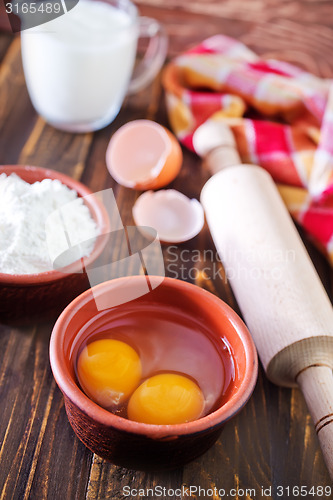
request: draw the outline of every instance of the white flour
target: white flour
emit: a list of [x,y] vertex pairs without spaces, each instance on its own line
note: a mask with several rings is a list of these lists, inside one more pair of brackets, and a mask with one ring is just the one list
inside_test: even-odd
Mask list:
[[[98,229],[90,214],[89,210],[75,191],[70,189],[57,180],[46,179],[32,184],[27,183],[14,174],[9,176],[1,173],[0,178],[0,272],[10,274],[26,274],[37,273],[52,270],[54,259],[69,248],[68,239],[71,246],[81,243],[78,253],[71,260],[89,255],[93,248]],[[59,207],[69,204],[62,210],[60,215]]]

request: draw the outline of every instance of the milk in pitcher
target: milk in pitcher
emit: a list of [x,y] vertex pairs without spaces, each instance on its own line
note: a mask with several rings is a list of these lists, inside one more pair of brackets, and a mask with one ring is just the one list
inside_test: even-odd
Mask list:
[[57,127],[71,131],[85,131],[99,128],[110,123],[119,111],[130,80],[135,60],[138,31],[136,9],[131,3],[127,10],[118,8],[116,4],[95,0],[81,0],[74,8],[62,16],[40,26],[22,32],[22,56],[27,86],[34,107],[47,121]]

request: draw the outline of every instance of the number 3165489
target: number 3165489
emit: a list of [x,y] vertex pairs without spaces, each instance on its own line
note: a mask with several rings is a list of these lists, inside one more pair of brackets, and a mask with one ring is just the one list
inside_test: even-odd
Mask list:
[[6,13],[10,14],[11,13],[19,15],[20,14],[26,14],[43,13],[52,14],[50,13],[58,14],[62,12],[62,8],[61,3],[55,3],[51,2],[43,3],[45,2],[39,3],[32,2],[26,3],[22,3],[16,2],[18,3],[6,3]]

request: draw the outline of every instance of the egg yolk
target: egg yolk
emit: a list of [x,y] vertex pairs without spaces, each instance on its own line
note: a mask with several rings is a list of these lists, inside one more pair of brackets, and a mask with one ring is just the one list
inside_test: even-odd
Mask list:
[[85,347],[80,354],[77,365],[77,375],[82,388],[87,395],[98,404],[108,409],[114,409],[128,398],[140,382],[142,371],[140,358],[136,351],[129,345],[121,341],[113,339],[103,339],[92,342]]
[[204,397],[201,390],[195,382],[185,376],[171,373],[166,373],[153,376],[148,379],[139,386],[132,395],[128,404],[128,418],[135,421],[150,424],[179,424],[195,420],[201,416],[204,408]]

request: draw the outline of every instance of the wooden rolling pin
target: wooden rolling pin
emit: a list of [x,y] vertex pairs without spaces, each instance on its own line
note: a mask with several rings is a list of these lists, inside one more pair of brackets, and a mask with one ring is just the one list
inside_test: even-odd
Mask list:
[[205,157],[206,163],[213,175],[203,188],[201,198],[210,230],[240,308],[257,347],[261,361],[269,379],[276,384],[288,387],[299,385],[303,393],[314,422],[323,453],[330,475],[333,478],[333,308],[288,212],[270,175],[258,166],[241,164],[230,129],[216,122],[210,121],[200,127],[193,138],[196,151]]

